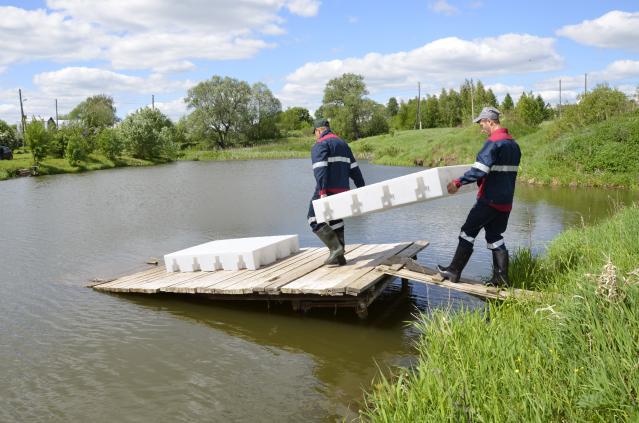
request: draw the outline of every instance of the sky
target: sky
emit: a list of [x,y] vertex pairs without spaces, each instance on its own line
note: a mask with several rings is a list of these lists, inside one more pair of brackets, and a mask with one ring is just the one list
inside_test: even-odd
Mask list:
[[517,2],[496,0],[398,0],[394,1],[332,0],[70,0],[22,1],[0,1],[0,118],[12,124],[20,120],[18,89],[22,90],[25,115],[47,118],[54,115],[56,98],[60,115],[68,112],[88,96],[106,93],[114,98],[119,118],[150,104],[154,95],[156,107],[175,120],[189,112],[183,100],[189,88],[218,74],[254,83],[265,82],[285,108],[302,105],[312,112],[321,104],[325,84],[344,73],[363,74],[370,98],[385,104],[392,95],[402,101],[416,96],[419,81],[422,94],[438,94],[442,88],[457,88],[467,79],[480,80],[501,99],[508,91],[516,100],[523,91],[539,94],[553,105],[559,101],[559,79],[562,83],[562,102],[574,102],[584,90],[585,73],[589,89],[602,82],[634,96],[639,85],[639,0],[602,0]]

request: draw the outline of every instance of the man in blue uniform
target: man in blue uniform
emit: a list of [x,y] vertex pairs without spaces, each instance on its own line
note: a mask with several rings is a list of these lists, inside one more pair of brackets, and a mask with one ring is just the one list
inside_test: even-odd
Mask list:
[[312,230],[329,249],[330,254],[324,264],[331,265],[343,265],[347,263],[344,257],[344,222],[340,219],[318,224],[314,212],[312,201],[319,198],[350,190],[349,179],[352,179],[358,188],[365,185],[361,171],[348,144],[331,131],[328,119],[317,119],[314,123],[314,132],[316,140],[311,152],[313,170],[316,182],[315,191],[309,205],[308,222]]
[[484,229],[488,248],[492,250],[493,262],[493,276],[486,284],[490,286],[509,286],[508,274],[509,258],[502,234],[506,230],[513,201],[516,179],[521,156],[519,147],[506,128],[501,127],[499,118],[501,113],[493,107],[485,107],[474,121],[480,124],[482,132],[489,135],[471,168],[462,177],[451,182],[447,187],[449,194],[454,194],[461,186],[475,182],[480,186],[477,200],[461,229],[457,248],[450,265],[446,267],[438,265],[439,274],[444,278],[458,283],[462,272],[472,254],[474,241],[480,230]]

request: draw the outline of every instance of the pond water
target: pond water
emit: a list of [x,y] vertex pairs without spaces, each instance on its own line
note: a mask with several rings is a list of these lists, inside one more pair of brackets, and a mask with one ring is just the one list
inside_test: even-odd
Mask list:
[[[320,246],[307,227],[306,212],[314,183],[308,160],[230,162],[182,162],[148,168],[127,168],[81,174],[11,180],[0,183],[0,413],[0,421],[158,421],[325,421],[356,416],[363,392],[380,369],[409,364],[413,358],[414,314],[442,307],[479,307],[482,303],[473,297],[411,283],[410,296],[401,296],[395,282],[371,308],[368,320],[359,320],[351,310],[315,310],[305,315],[293,312],[288,305],[268,308],[264,303],[224,303],[173,296],[128,296],[99,293],[84,287],[91,278],[121,275],[139,269],[146,259],[214,239],[279,234],[299,234],[302,246]],[[529,246],[539,254],[556,235],[569,226],[593,222],[610,214],[615,204],[635,201],[633,192],[622,191],[554,189],[518,185],[516,202],[505,238],[510,250]],[[458,231],[475,199],[471,193],[346,220],[346,242],[375,243],[428,239],[431,244],[418,258],[424,264],[448,263],[456,245]],[[465,276],[481,277],[489,276],[491,257],[480,234]],[[384,167],[362,163],[363,174],[369,184],[419,170],[415,168]]]

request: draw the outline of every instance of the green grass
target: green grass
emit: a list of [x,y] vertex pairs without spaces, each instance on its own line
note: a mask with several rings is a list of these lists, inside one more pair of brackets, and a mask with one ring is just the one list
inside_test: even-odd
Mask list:
[[[46,175],[70,173],[75,173],[119,167],[134,166],[148,166],[164,162],[162,161],[152,161],[136,159],[131,157],[123,157],[113,161],[100,154],[91,154],[86,162],[81,163],[79,166],[71,166],[65,158],[54,158],[48,157],[39,164],[37,172],[41,175]],[[16,177],[18,169],[30,169],[33,163],[31,153],[15,152],[13,160],[4,160],[0,161],[0,180],[4,180]]]
[[[553,185],[639,188],[639,140],[639,114],[635,112],[565,133],[558,133],[558,125],[547,122],[533,133],[512,131],[522,150],[522,160],[520,168],[519,180],[533,184]],[[439,128],[398,132],[393,135],[383,135],[362,139],[350,144],[357,157],[370,159],[375,164],[411,166],[421,163],[426,167],[473,163],[485,137],[481,135],[477,126],[460,128]]]
[[223,150],[189,150],[185,151],[180,160],[209,160],[213,161],[236,160],[286,159],[299,158],[310,158],[310,151],[314,142],[311,136],[306,137],[291,137],[270,143],[263,144],[251,147],[235,148],[231,148]]
[[[363,420],[379,422],[451,421],[528,422],[603,422],[613,421],[634,422],[639,420],[639,279],[639,209],[636,205],[619,211],[615,216],[593,227],[571,229],[560,235],[551,245],[546,256],[538,259],[521,252],[514,260],[511,275],[518,285],[537,287],[547,294],[541,303],[511,300],[501,304],[489,303],[485,311],[477,312],[438,311],[430,316],[422,316],[416,325],[422,334],[417,342],[418,362],[412,369],[397,370],[392,378],[379,378],[367,396],[366,408],[360,412]],[[521,270],[532,267],[537,270],[531,273]]]

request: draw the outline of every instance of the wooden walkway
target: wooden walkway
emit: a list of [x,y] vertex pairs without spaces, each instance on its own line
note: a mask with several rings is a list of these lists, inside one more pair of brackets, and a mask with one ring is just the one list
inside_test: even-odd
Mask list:
[[445,281],[438,281],[431,270],[420,266],[413,260],[428,244],[427,240],[392,244],[355,244],[346,246],[347,266],[331,267],[322,265],[328,254],[327,248],[304,248],[298,253],[257,270],[174,273],[167,273],[164,266],[158,266],[133,274],[106,281],[97,281],[90,286],[96,290],[104,292],[158,294],[162,293],[185,294],[197,294],[220,300],[268,300],[291,301],[294,309],[308,310],[313,307],[354,307],[361,318],[366,315],[368,307],[395,276],[402,278],[404,284],[409,279],[419,282],[433,284],[483,297],[501,299],[522,293],[489,288],[475,282],[465,280],[456,284]]

